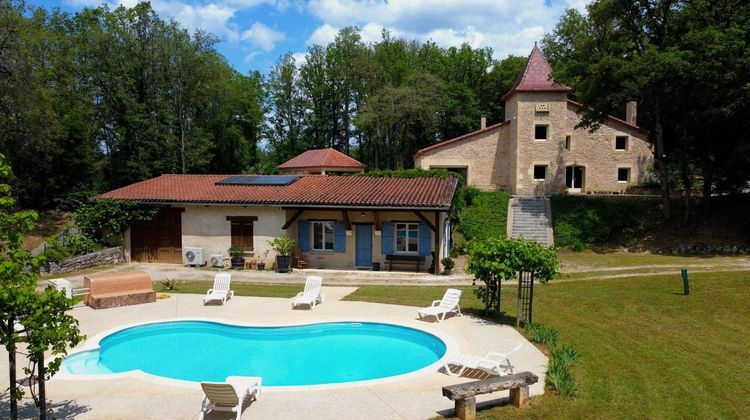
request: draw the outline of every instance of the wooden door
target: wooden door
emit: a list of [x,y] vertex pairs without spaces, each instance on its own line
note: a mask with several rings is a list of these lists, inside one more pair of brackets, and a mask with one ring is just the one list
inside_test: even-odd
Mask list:
[[131,260],[141,262],[182,263],[181,234],[181,217],[182,209],[163,209],[150,221],[137,222],[131,226]]

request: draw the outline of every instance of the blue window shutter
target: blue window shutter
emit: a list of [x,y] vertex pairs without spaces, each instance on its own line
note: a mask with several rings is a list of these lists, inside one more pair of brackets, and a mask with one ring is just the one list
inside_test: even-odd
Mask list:
[[344,223],[340,221],[336,221],[334,224],[334,251],[337,253],[344,253],[346,249],[346,232]]
[[418,230],[419,234],[419,238],[418,251],[420,256],[427,256],[431,255],[432,249],[432,231],[428,225],[424,223],[420,223]]
[[383,255],[388,255],[393,254],[394,251],[393,224],[388,222],[383,222],[385,223],[381,223],[381,250]]
[[310,224],[308,220],[302,220],[298,222],[298,244],[302,252],[309,252],[311,248],[310,243]]

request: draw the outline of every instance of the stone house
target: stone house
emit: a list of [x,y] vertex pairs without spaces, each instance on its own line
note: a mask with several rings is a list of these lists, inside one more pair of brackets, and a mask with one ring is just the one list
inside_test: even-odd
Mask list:
[[627,103],[625,121],[611,116],[596,130],[591,132],[586,128],[579,128],[580,118],[576,112],[582,106],[568,98],[569,87],[556,83],[551,77],[551,68],[539,48],[535,45],[520,76],[511,90],[502,98],[505,102],[505,121],[487,127],[483,116],[479,130],[419,150],[415,156],[415,168],[445,168],[461,173],[468,184],[486,190],[501,190],[520,195],[546,195],[562,193],[622,193],[631,185],[645,181],[654,155],[646,135],[636,124],[636,103]]

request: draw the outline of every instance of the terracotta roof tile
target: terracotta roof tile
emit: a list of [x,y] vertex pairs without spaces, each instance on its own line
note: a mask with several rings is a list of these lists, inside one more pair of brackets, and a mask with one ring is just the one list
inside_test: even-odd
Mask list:
[[381,178],[362,176],[338,176],[304,175],[292,184],[285,186],[216,185],[216,182],[226,178],[231,175],[196,175],[168,174],[129,185],[100,195],[98,199],[116,199],[158,203],[204,203],[254,205],[273,205],[293,207],[328,207],[416,208],[449,209],[457,184],[456,178],[441,179],[435,178]]
[[552,69],[536,43],[530,54],[523,72],[520,74],[513,87],[502,99],[504,100],[516,92],[525,91],[566,92],[572,90],[564,85],[556,83],[551,76]]
[[331,148],[326,149],[321,149],[309,150],[277,166],[278,169],[316,168],[320,167],[325,168],[333,168],[350,169],[365,170],[365,165],[343,153]]

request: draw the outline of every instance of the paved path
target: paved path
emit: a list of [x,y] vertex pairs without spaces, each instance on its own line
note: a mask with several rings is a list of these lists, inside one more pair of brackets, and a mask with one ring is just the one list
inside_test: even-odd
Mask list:
[[[325,284],[334,285],[360,285],[364,284],[383,285],[407,284],[442,285],[471,285],[473,276],[462,274],[448,276],[436,275],[425,273],[403,272],[339,270],[303,269],[296,269],[290,273],[278,273],[271,271],[243,270],[232,270],[232,281],[255,283],[284,283],[303,284],[307,275],[320,275],[325,279]],[[175,264],[137,263],[128,263],[119,265],[104,267],[100,268],[96,273],[107,273],[124,271],[143,270],[148,272],[154,281],[163,281],[170,279],[185,281],[213,281],[215,274],[223,270],[216,269],[187,267]],[[62,274],[58,276],[49,276],[49,278],[63,277],[71,281],[74,287],[83,287],[83,274],[69,275]]]
[[[326,302],[311,311],[290,309],[289,299],[250,297],[236,297],[223,306],[202,306],[201,296],[177,294],[155,303],[95,311],[85,306],[74,308],[73,313],[80,321],[83,332],[89,336],[129,323],[169,318],[209,317],[253,324],[289,324],[338,320],[396,322],[438,333],[450,339],[449,352],[476,354],[510,349],[520,342],[525,346],[512,359],[517,371],[533,371],[541,381],[530,389],[533,396],[543,393],[544,374],[547,358],[512,327],[492,323],[468,316],[451,318],[439,324],[417,320],[414,307],[359,302],[339,301],[357,288],[351,287],[324,287]],[[472,380],[450,377],[434,370],[421,376],[392,383],[348,386],[342,389],[279,391],[267,388],[259,400],[244,410],[243,418],[276,419],[424,419],[452,412],[452,402],[441,396],[441,386]],[[68,380],[53,378],[48,384],[48,395],[59,418],[102,419],[194,419],[198,417],[202,395],[197,385],[186,388],[143,378],[126,378],[99,380]],[[7,354],[0,349],[0,383],[7,383]],[[479,398],[481,403],[508,396],[506,391]],[[23,401],[26,416],[33,417],[33,404],[28,398]],[[7,409],[7,396],[0,410]]]

